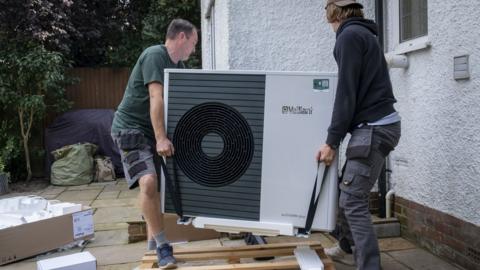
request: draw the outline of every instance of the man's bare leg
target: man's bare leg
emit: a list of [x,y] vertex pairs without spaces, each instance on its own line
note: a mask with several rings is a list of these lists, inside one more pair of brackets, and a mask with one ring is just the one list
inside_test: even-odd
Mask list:
[[157,187],[157,175],[150,174],[141,177],[139,180],[140,192],[140,207],[147,225],[149,237],[155,238],[156,245],[156,249],[158,260],[158,267],[161,269],[171,269],[176,268],[176,261],[173,255],[173,249],[169,244],[165,237],[163,219],[163,215],[160,210],[160,196]]
[[153,239],[153,237],[163,232],[164,228],[163,219],[163,215],[160,210],[160,197],[159,193],[157,189],[157,176],[151,174],[143,176],[139,179],[140,194],[139,198],[141,211],[143,215],[147,225],[147,232],[148,239]]

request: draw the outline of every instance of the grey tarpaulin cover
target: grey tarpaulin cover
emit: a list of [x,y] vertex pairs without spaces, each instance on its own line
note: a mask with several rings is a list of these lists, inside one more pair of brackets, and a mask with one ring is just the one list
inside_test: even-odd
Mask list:
[[69,145],[88,142],[98,146],[96,154],[111,157],[115,170],[117,176],[123,176],[123,170],[118,149],[111,138],[110,132],[115,110],[107,109],[86,109],[84,110],[75,110],[67,112],[56,118],[52,124],[45,130],[45,139],[46,161],[45,167],[46,175],[50,176],[51,165],[54,161],[54,157],[52,156],[51,152],[64,146]]

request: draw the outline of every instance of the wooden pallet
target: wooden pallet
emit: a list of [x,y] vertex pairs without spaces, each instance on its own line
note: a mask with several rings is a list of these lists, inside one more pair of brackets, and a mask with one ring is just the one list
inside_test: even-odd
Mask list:
[[[231,247],[214,247],[174,248],[174,254],[179,263],[177,270],[223,270],[240,269],[245,270],[292,269],[300,269],[293,252],[297,246],[307,246],[316,251],[323,263],[325,270],[335,270],[334,264],[324,253],[320,242],[316,241],[309,241],[307,242],[279,243],[258,245]],[[139,269],[157,269],[157,258],[155,254],[147,253],[142,259],[142,263]],[[265,261],[254,261],[253,258],[258,257],[269,257],[275,255],[275,260]],[[190,262],[199,262],[204,264],[196,266],[185,266]],[[211,260],[223,260],[223,263],[211,265]]]

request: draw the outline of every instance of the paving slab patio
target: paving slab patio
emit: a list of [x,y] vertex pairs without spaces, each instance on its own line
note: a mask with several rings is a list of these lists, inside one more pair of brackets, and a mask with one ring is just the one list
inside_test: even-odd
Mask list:
[[120,193],[120,191],[102,191],[97,198],[97,199],[102,200],[109,199],[113,199],[118,198],[118,196]]
[[96,230],[94,239],[88,244],[88,247],[111,246],[116,245],[124,245],[128,244],[128,231],[124,229],[118,229],[116,230],[97,231]]
[[116,223],[134,221],[141,221],[141,215],[138,208],[134,207],[118,206],[114,206],[116,207],[111,207],[97,208],[94,215],[94,224],[101,223],[109,223],[113,222]]
[[[141,221],[141,215],[137,202],[138,190],[129,190],[124,180],[114,181],[115,182],[95,183],[73,187],[67,187],[49,186],[43,189],[30,193],[18,193],[5,195],[0,198],[32,194],[37,194],[46,198],[72,202],[79,202],[85,205],[90,205],[94,210],[95,238],[88,242],[82,247],[74,247],[67,250],[56,251],[7,265],[0,268],[16,270],[36,269],[36,261],[47,258],[61,256],[83,251],[89,251],[97,258],[99,270],[122,270],[133,269],[139,265],[142,257],[146,251],[146,241],[128,244],[128,226],[127,221]],[[405,239],[399,238],[385,238],[378,240],[381,251],[383,270],[458,270],[463,269],[445,261],[418,247],[413,243]],[[245,245],[244,240],[231,240],[227,238],[221,238],[212,240],[189,242],[191,243],[174,243],[178,248],[195,247],[232,246]],[[334,241],[328,234],[314,233],[310,239],[318,240],[326,247],[333,245]],[[267,242],[272,243],[295,241],[302,241],[302,238],[280,236],[278,237],[267,237]],[[354,270],[356,267],[335,263],[336,270]]]
[[129,190],[125,191],[121,191],[119,195],[119,198],[137,198],[138,196],[138,191],[136,190]]
[[130,270],[134,269],[139,266],[139,262],[135,262],[133,263],[118,264],[112,265],[105,265],[97,266],[97,270]]
[[56,198],[57,200],[64,201],[68,202],[73,200],[78,201],[84,201],[93,200],[97,198],[101,191],[100,189],[95,189],[93,190],[74,190],[76,191],[68,190],[63,192],[59,194]]
[[67,189],[67,187],[49,186],[40,194],[45,195],[58,195]]
[[82,251],[89,251],[97,260],[97,265],[110,265],[130,263],[137,262],[139,263],[145,252],[146,243],[141,242],[132,244],[114,245],[95,247],[90,247],[89,245]]
[[391,251],[386,253],[399,262],[400,262],[411,269],[436,270],[443,270],[460,269],[460,268],[440,259],[427,251],[419,248],[415,248],[411,249],[398,251]]
[[101,231],[118,230],[127,230],[128,228],[128,224],[124,222],[120,222],[116,223],[104,223],[94,224],[95,226],[95,234],[97,231]]
[[137,204],[137,200],[134,198],[118,198],[116,199],[98,199],[93,202],[91,206],[95,208],[102,208],[121,207],[133,207]]

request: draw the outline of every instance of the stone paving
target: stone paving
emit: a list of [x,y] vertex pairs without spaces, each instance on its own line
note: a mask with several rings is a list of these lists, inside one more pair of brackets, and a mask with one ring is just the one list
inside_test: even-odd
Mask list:
[[[84,245],[51,252],[1,267],[3,269],[21,270],[36,269],[36,262],[43,259],[61,256],[83,251],[89,251],[97,260],[99,270],[129,270],[137,267],[146,250],[146,242],[128,244],[127,221],[139,221],[141,216],[137,204],[138,189],[133,191],[128,190],[125,181],[120,180],[115,182],[99,183],[92,183],[87,185],[68,187],[49,186],[43,190],[27,193],[11,193],[0,197],[0,198],[34,194],[52,200],[80,203],[94,208],[95,238]],[[463,269],[439,258],[403,238],[388,238],[379,240],[381,251],[383,270],[450,270]],[[185,243],[179,243],[179,245],[200,246],[228,246],[244,244],[243,240],[222,239],[218,239]],[[329,247],[334,243],[329,235],[319,233],[311,236],[316,240],[321,241],[324,246]],[[300,238],[282,236],[280,237],[270,237],[266,239],[270,243],[286,241],[296,241]],[[336,263],[336,270],[353,270],[356,268]]]

